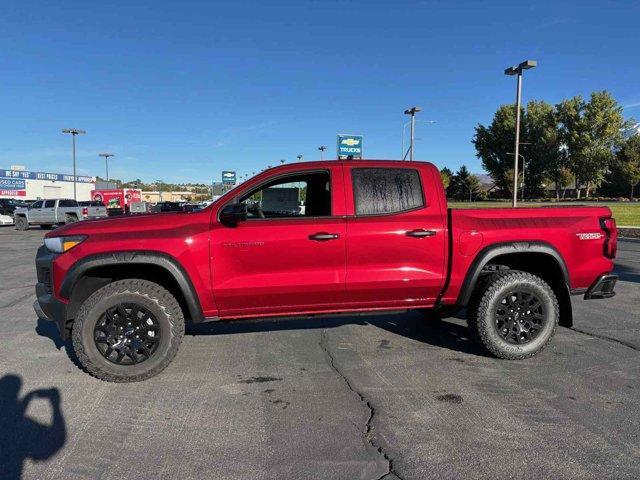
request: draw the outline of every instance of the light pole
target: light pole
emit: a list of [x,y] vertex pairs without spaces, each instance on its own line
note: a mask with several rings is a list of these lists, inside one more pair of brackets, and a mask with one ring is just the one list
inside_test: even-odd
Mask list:
[[114,157],[115,155],[111,153],[99,153],[98,156],[103,157],[105,158],[106,178],[107,183],[109,180],[108,161],[108,160],[110,157]]
[[302,161],[303,157],[304,156],[300,154],[295,157],[299,160],[297,161]]
[[[404,111],[404,114],[411,116],[410,125],[411,125],[410,134],[410,146],[408,152],[410,152],[410,161],[414,161],[414,144],[415,122],[415,114],[423,110],[419,107],[415,106]],[[406,159],[406,154],[404,156]]]
[[[402,130],[402,156],[403,160],[407,157],[405,156],[409,153],[409,149],[405,151],[405,135],[406,127],[411,124],[411,121],[409,121],[404,123]],[[416,123],[434,124],[437,122],[434,120],[415,120]]]
[[86,131],[77,129],[62,129],[62,133],[68,134],[72,134],[72,145],[73,167],[73,178],[74,196],[74,200],[77,200],[76,185],[76,150],[75,145],[76,141],[75,140],[76,135],[82,134],[86,134]]
[[522,88],[522,77],[523,71],[537,66],[537,61],[533,60],[526,60],[515,66],[505,69],[504,74],[510,76],[517,75],[516,109],[516,124],[514,154],[514,170],[512,207],[516,208],[517,202],[517,187],[518,165],[519,150],[520,120],[521,92]]
[[[521,192],[521,197],[522,195],[521,201],[524,202],[524,195],[525,179],[526,161],[525,157],[521,154],[518,153],[518,157],[522,159],[523,163],[522,173]],[[513,151],[508,153],[508,155],[514,155]]]
[[327,148],[328,147],[323,145],[319,147],[318,148],[319,152],[320,150],[321,161],[323,160],[323,156],[324,152]]

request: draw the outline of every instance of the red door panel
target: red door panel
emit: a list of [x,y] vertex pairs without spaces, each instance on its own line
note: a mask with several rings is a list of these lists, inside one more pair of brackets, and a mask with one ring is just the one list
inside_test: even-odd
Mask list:
[[[420,168],[419,173],[426,206],[405,212],[377,215],[356,216],[351,203],[347,224],[347,271],[346,286],[347,296],[352,307],[392,307],[407,308],[413,306],[433,306],[444,282],[446,234],[443,214],[436,199],[437,192],[430,170]],[[347,199],[353,198],[352,173],[354,166],[345,166],[345,186]]]
[[[238,223],[237,227],[230,227],[220,224],[215,213],[212,219],[211,242],[211,258],[213,289],[220,316],[229,317],[275,314],[338,309],[345,301],[346,256],[346,225],[344,205],[343,173],[340,164],[329,167],[324,164],[322,170],[330,170],[331,216],[313,217],[250,219]],[[281,175],[296,174],[314,170],[311,162],[306,170],[297,165],[279,167],[270,174],[260,176],[237,189],[239,198],[259,187],[262,182],[269,182]],[[311,211],[307,204],[307,213]]]
[[[328,308],[344,302],[345,292],[345,220],[341,218],[328,218],[321,220],[249,220],[241,223],[235,228],[224,227],[217,229],[212,236],[213,276],[215,296],[221,315],[229,316],[273,313],[297,310],[304,311]],[[325,233],[339,236],[329,240],[311,240],[310,236]]]

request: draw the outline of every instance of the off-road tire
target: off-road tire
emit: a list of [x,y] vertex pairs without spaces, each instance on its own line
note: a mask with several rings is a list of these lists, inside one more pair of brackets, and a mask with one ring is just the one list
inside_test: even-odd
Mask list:
[[78,221],[78,217],[74,215],[66,215],[65,218],[65,224],[69,224],[74,223]]
[[16,216],[14,219],[14,223],[15,227],[16,230],[25,231],[29,229],[29,225],[28,220],[24,217],[20,216]]
[[[541,278],[530,273],[516,270],[508,270],[487,275],[481,278],[475,290],[468,307],[467,321],[471,337],[490,354],[496,357],[506,359],[524,359],[534,356],[544,349],[553,336],[557,327],[559,318],[559,307],[557,299],[551,287]],[[535,294],[541,302],[545,313],[545,321],[543,326],[535,337],[529,343],[517,344],[510,343],[500,336],[496,324],[495,309],[502,298],[510,292],[519,290]]]
[[[87,372],[102,380],[112,382],[134,382],[146,380],[156,375],[166,368],[176,354],[184,334],[185,323],[183,313],[175,297],[168,291],[159,285],[149,281],[138,279],[127,279],[114,282],[99,289],[87,298],[80,308],[73,323],[72,332],[73,348],[78,359]],[[109,361],[100,352],[94,340],[94,327],[107,308],[125,302],[137,304],[152,312],[160,325],[161,333],[159,345],[153,354],[145,361],[132,365],[120,365]]]

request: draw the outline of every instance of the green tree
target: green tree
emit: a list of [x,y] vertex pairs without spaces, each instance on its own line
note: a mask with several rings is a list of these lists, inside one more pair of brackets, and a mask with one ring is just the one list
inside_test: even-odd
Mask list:
[[[543,191],[542,184],[545,178],[550,176],[557,177],[559,168],[563,165],[563,157],[560,150],[560,132],[553,106],[543,101],[534,101],[528,103],[521,111],[520,153],[519,164],[520,173],[525,168],[526,191],[531,195],[540,195]],[[515,135],[515,105],[502,105],[496,112],[490,125],[484,126],[480,124],[476,127],[473,142],[476,148],[477,155],[481,160],[484,168],[490,175],[504,196],[510,195],[513,187],[513,180],[512,176],[514,160],[513,156]]]
[[440,174],[442,182],[444,186],[445,190],[449,187],[451,179],[453,175],[453,173],[449,168],[445,167],[440,170]]
[[447,192],[447,197],[465,201],[471,201],[480,194],[480,183],[477,177],[469,172],[466,166],[462,165],[458,171],[451,177],[450,183]]
[[531,196],[544,196],[543,184],[546,179],[550,179],[555,183],[556,199],[560,197],[561,176],[566,165],[566,156],[562,149],[561,134],[555,110],[552,105],[543,101],[532,101],[527,104],[527,110],[524,119],[524,126],[529,144],[521,146],[521,151],[526,160],[526,169],[521,170],[525,175],[525,186],[527,194]]
[[630,189],[630,199],[634,199],[634,190],[640,181],[640,134],[637,134],[626,140],[618,154],[616,159],[617,165],[622,175],[626,180]]
[[560,136],[567,153],[568,165],[575,177],[577,198],[580,198],[580,187],[584,184],[586,189],[584,194],[588,197],[592,188],[601,184],[614,158],[614,150],[622,141],[622,130],[626,125],[622,113],[622,108],[607,91],[592,92],[588,102],[579,96],[566,100],[555,106],[560,124]]
[[[484,169],[492,178],[499,189],[506,196],[511,192],[512,180],[507,173],[513,165],[513,157],[508,153],[513,152],[515,125],[515,105],[502,105],[497,110],[490,125],[486,126],[478,124],[475,129],[475,134],[472,142],[476,149],[476,154],[481,160]],[[521,141],[526,142],[526,135],[522,135]]]

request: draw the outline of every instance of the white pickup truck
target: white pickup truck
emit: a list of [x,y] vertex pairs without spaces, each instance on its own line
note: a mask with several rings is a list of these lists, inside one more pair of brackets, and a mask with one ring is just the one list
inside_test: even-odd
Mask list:
[[39,200],[33,203],[28,207],[16,208],[14,212],[14,221],[16,230],[27,230],[30,225],[39,225],[44,229],[49,229],[56,225],[72,223],[82,220],[108,217],[107,211],[104,205],[98,204],[94,202],[87,206],[80,205],[76,200],[70,199],[49,199],[47,200]]

